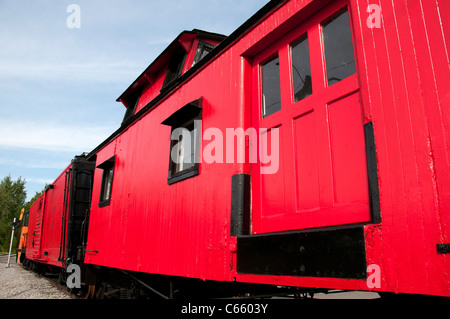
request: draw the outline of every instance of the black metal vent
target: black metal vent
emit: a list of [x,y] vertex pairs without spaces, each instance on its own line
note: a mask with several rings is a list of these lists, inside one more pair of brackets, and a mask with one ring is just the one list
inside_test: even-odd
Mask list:
[[243,236],[237,236],[237,273],[249,274],[289,276],[328,277],[332,278],[365,279],[367,275],[365,253],[364,231],[362,227],[316,231],[308,231],[287,233]]

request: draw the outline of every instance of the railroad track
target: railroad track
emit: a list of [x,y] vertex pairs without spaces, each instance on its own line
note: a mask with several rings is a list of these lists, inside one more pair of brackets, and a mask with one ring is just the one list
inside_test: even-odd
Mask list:
[[79,295],[73,293],[68,290],[67,287],[58,282],[57,277],[53,276],[44,276],[46,275],[42,276],[49,282],[49,284],[61,291],[63,293],[70,297],[72,298],[70,299],[81,299]]
[[[0,263],[5,263],[5,265],[8,261],[8,254],[0,254]],[[16,263],[16,254],[11,254],[10,264],[11,263]]]
[[[40,275],[36,274],[38,276],[46,279],[50,285],[54,286],[56,288],[73,299],[80,299],[80,296],[77,295],[69,291],[66,286],[59,283],[58,281],[58,277],[53,274],[52,274],[45,273]],[[0,264],[6,265],[8,261],[8,254],[0,254]],[[16,260],[17,254],[11,254],[10,260],[10,264],[17,264]],[[32,272],[32,270],[26,269],[27,271]],[[22,265],[19,266],[22,267]]]

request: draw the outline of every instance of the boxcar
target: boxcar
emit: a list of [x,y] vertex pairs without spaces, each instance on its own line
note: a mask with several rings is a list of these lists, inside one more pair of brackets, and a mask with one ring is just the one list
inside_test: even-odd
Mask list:
[[27,267],[32,267],[42,272],[53,269],[63,274],[67,266],[72,263],[80,264],[84,257],[89,219],[89,212],[94,164],[85,160],[84,156],[77,156],[55,180],[45,189],[40,197],[31,205],[28,220],[28,233],[25,254],[27,260],[23,263]]

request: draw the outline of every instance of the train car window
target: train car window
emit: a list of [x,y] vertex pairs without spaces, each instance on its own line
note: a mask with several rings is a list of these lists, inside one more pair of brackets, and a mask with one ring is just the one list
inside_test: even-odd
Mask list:
[[214,45],[207,42],[201,41],[200,42],[196,51],[191,67],[195,65],[198,62],[205,56],[214,49],[215,46]]
[[113,157],[96,167],[103,169],[102,180],[101,189],[100,194],[99,207],[103,207],[108,205],[110,204],[112,188],[114,172],[115,157]]
[[28,227],[29,221],[29,217],[30,211],[28,210],[26,211],[25,212],[25,213],[23,217],[23,226],[24,226]]
[[279,64],[279,59],[277,54],[275,57],[261,65],[262,92],[262,111],[263,117],[266,117],[277,112],[281,109],[281,98]]
[[197,175],[199,174],[200,141],[201,131],[201,121],[202,111],[201,106],[202,100],[198,99],[186,105],[174,113],[160,124],[171,126],[171,140],[169,162],[168,185],[172,184]]
[[192,168],[195,164],[198,145],[197,144],[198,137],[198,133],[195,129],[194,124],[194,120],[191,120],[182,127],[176,128],[172,131],[172,145],[171,152],[172,168],[171,170],[173,174],[177,174],[181,172]]
[[134,115],[135,111],[139,101],[139,96],[137,96],[135,102],[127,107],[124,117],[122,121],[122,126],[126,121],[126,120]]
[[164,88],[171,82],[181,75],[186,59],[187,55],[184,49],[180,48],[175,52],[171,58],[165,78],[161,90]]
[[294,101],[297,102],[311,95],[312,93],[312,87],[311,72],[308,39],[306,35],[299,39],[291,45],[292,67],[292,75],[293,87]]
[[345,9],[323,23],[322,24],[322,30],[325,55],[328,85],[334,84],[356,72],[352,40],[348,10]]

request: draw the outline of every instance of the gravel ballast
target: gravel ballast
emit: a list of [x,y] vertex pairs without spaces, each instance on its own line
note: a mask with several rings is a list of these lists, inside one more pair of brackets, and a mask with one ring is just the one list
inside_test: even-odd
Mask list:
[[41,277],[34,273],[26,270],[14,262],[11,262],[9,269],[6,263],[0,263],[0,299],[71,299],[71,297],[51,284],[48,279]]

